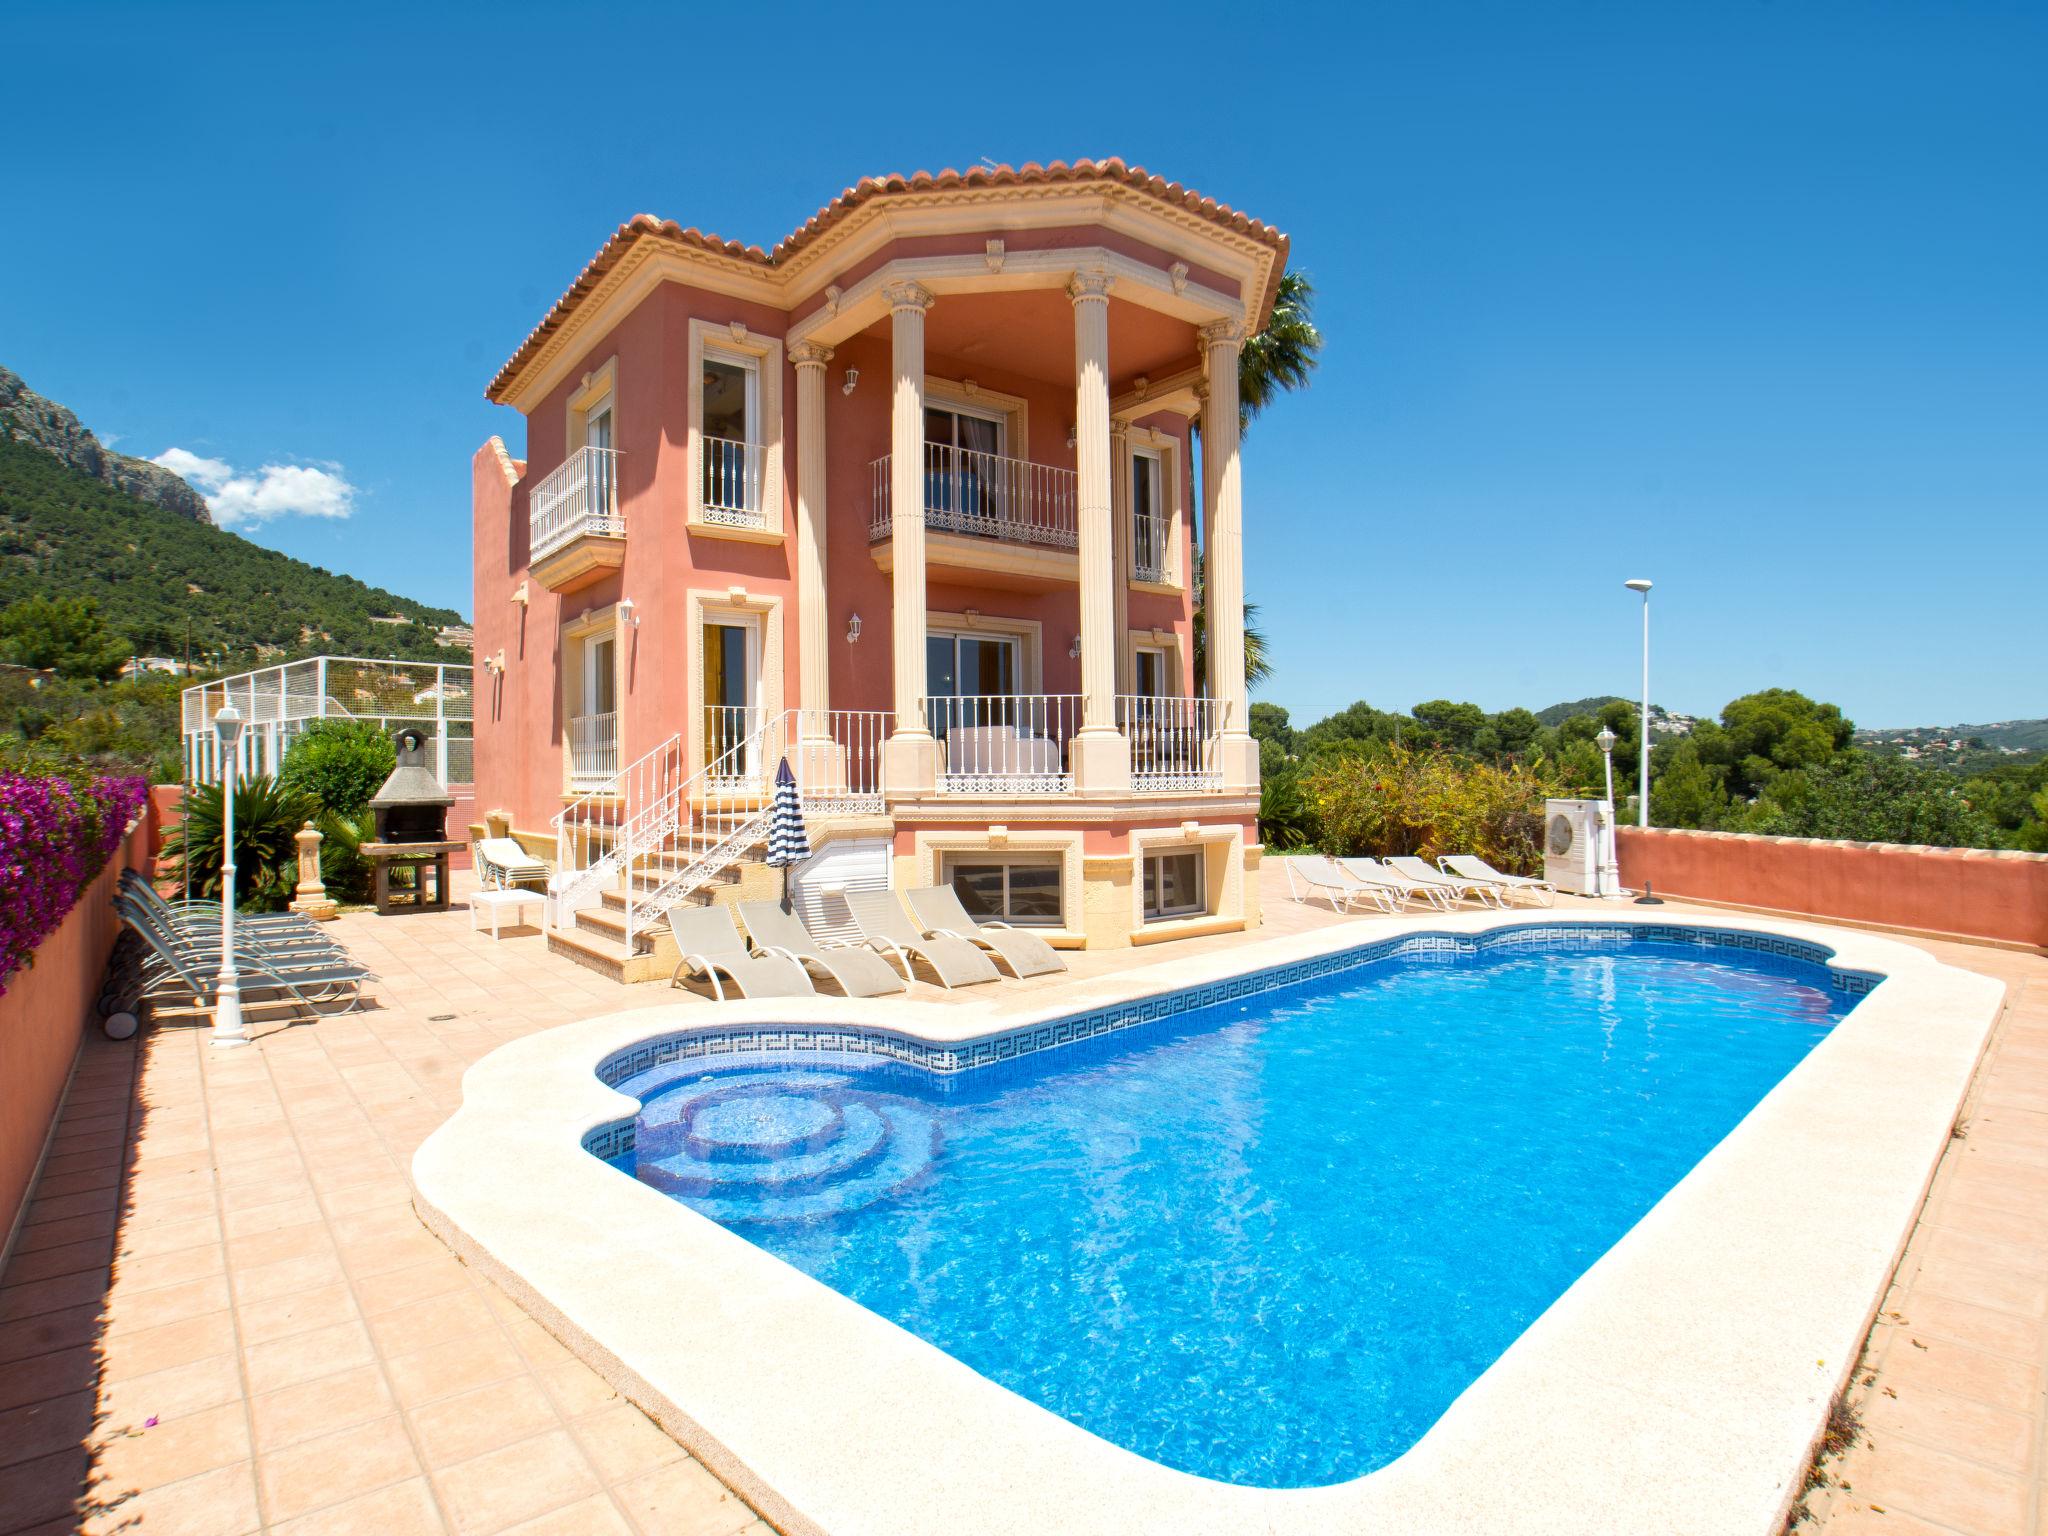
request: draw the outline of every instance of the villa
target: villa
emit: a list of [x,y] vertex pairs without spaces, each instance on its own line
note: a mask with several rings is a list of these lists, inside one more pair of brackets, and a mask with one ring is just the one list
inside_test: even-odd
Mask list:
[[[1239,348],[1268,315],[1289,247],[1275,229],[1114,159],[862,181],[767,252],[643,215],[618,228],[490,384],[487,396],[526,418],[524,462],[493,437],[473,459],[477,805],[482,824],[558,862],[552,946],[623,980],[661,974],[666,908],[759,880],[768,789],[786,759],[804,793],[814,857],[794,872],[793,899],[815,932],[844,922],[840,892],[951,883],[983,918],[1034,927],[1064,949],[1117,947],[1256,927],[1258,750],[1246,727],[1238,377]],[[1197,590],[1206,594],[1206,670],[1197,638]]]

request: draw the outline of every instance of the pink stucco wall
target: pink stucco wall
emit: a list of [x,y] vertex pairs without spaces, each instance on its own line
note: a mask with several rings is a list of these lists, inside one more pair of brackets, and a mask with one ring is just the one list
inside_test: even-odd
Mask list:
[[0,1000],[0,1244],[7,1239],[26,1199],[51,1122],[64,1091],[119,926],[110,901],[123,869],[148,870],[158,833],[152,799],[151,810],[138,820],[107,865],[80,895],[71,911],[37,948],[33,963],[10,976]]
[[1649,883],[1661,894],[1915,930],[2024,944],[2048,950],[2048,855],[1622,827],[1617,832],[1622,880],[1633,889]]
[[[792,535],[776,546],[692,534],[687,530],[690,321],[743,322],[754,336],[785,336],[790,317],[780,311],[670,281],[588,346],[526,420],[526,472],[510,487],[489,444],[472,461],[477,660],[505,653],[504,674],[478,673],[476,813],[506,809],[520,829],[540,830],[561,804],[562,717],[558,635],[574,616],[630,596],[641,623],[627,636],[620,704],[622,762],[685,727],[698,692],[686,636],[689,589],[743,585],[751,596],[783,599],[783,699],[798,706],[802,626],[795,604],[793,527],[798,445],[795,368],[782,369],[784,526]],[[871,463],[889,448],[889,327],[885,321],[837,347],[827,393],[827,634],[833,708],[889,710],[891,578],[877,567],[870,551]],[[510,599],[527,574],[527,489],[563,462],[569,398],[586,374],[613,360],[620,491],[628,532],[621,571],[561,597],[532,582],[524,608]],[[1066,435],[1074,414],[1070,309],[1064,295],[1037,293],[942,300],[951,322],[933,322],[926,371],[1028,400],[1030,442],[1008,448],[1042,464],[1072,466]],[[1080,622],[1076,587],[1028,592],[933,581],[927,607],[1038,621],[1043,630],[1042,691],[1078,692],[1079,664],[1067,653]],[[1116,383],[1195,347],[1192,328],[1132,306],[1113,306],[1112,367]],[[1174,631],[1191,654],[1188,598],[1133,592],[1127,600],[1130,626]],[[1012,234],[1012,244],[1103,243],[1163,267],[1172,261],[1119,234],[1094,228]],[[1165,414],[1147,421],[1179,438],[1184,482],[1180,571],[1189,571],[1188,530],[1199,508],[1186,420]],[[887,246],[868,261],[931,252],[914,240]],[[848,617],[864,619],[859,644],[844,642]],[[851,396],[836,387],[849,366],[861,372]],[[979,251],[981,238],[958,237],[958,249]]]

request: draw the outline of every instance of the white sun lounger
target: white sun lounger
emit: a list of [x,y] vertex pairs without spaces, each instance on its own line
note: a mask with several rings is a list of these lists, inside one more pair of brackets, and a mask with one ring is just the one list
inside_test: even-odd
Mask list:
[[1445,855],[1439,859],[1440,866],[1449,874],[1472,881],[1489,883],[1500,888],[1504,893],[1518,893],[1543,906],[1554,906],[1557,890],[1552,883],[1536,877],[1509,874],[1498,871],[1482,858],[1468,855]]
[[699,907],[679,903],[668,910],[668,923],[681,955],[670,981],[672,986],[680,985],[685,978],[707,982],[716,1001],[725,1001],[728,984],[744,998],[811,995],[816,991],[803,967],[788,956],[749,954],[728,909],[722,906]]
[[870,949],[852,944],[828,949],[813,936],[798,917],[775,902],[739,902],[739,918],[760,953],[783,956],[798,963],[817,980],[822,976],[848,997],[871,997],[904,992],[906,983],[884,959]]
[[865,942],[899,968],[906,979],[912,978],[914,962],[922,961],[939,984],[950,988],[999,980],[1000,974],[987,955],[964,939],[945,936],[927,937],[894,891],[846,892],[845,899]]
[[1366,857],[1352,857],[1337,861],[1340,868],[1350,877],[1388,889],[1400,905],[1419,901],[1439,911],[1450,911],[1457,898],[1442,884],[1418,881],[1378,859]]
[[1399,909],[1399,897],[1383,883],[1361,881],[1351,877],[1335,862],[1322,855],[1296,855],[1282,858],[1278,861],[1285,870],[1292,898],[1303,905],[1313,896],[1320,896],[1336,911],[1348,913],[1360,904],[1369,905],[1388,915],[1394,915]]
[[929,935],[954,937],[966,940],[1009,969],[1017,978],[1066,971],[1067,965],[1043,938],[1006,924],[977,922],[967,911],[952,886],[915,889],[907,893],[910,907]]
[[1454,902],[1469,896],[1483,906],[1504,906],[1505,902],[1499,890],[1487,883],[1458,878],[1433,867],[1421,858],[1414,856],[1393,856],[1385,861],[1389,867],[1421,884],[1448,892]]
[[475,840],[473,857],[480,880],[485,885],[503,889],[535,883],[545,886],[551,872],[546,862],[527,852],[515,839],[508,837],[486,837]]

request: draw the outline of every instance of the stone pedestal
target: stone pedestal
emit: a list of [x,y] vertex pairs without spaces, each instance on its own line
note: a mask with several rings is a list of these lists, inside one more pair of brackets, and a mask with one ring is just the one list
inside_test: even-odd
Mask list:
[[1130,743],[1122,732],[1114,730],[1083,729],[1069,743],[1069,765],[1076,791],[1080,793],[1129,793],[1131,786],[1131,762]]
[[294,898],[289,909],[318,921],[329,921],[338,917],[338,907],[327,896],[320,875],[320,849],[323,839],[321,833],[309,822],[296,834],[299,874]]
[[885,741],[882,748],[882,781],[885,794],[893,796],[931,794],[937,787],[941,748],[937,740],[928,733],[908,733],[899,731]]

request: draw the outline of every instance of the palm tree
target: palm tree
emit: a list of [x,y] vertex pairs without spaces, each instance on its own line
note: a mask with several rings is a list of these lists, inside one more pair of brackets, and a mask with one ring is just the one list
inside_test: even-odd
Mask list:
[[[1247,430],[1250,422],[1279,392],[1306,389],[1324,341],[1312,318],[1315,288],[1306,273],[1291,270],[1281,277],[1267,327],[1247,341],[1239,355],[1240,434]],[[1244,649],[1247,687],[1255,688],[1272,676],[1273,668],[1264,634],[1256,627],[1257,603],[1244,603]],[[1202,560],[1197,561],[1194,579],[1194,665],[1198,683],[1208,677]]]
[[1248,339],[1239,354],[1240,431],[1281,392],[1306,389],[1324,341],[1312,318],[1315,290],[1311,279],[1304,272],[1288,271],[1280,281],[1267,327]]

